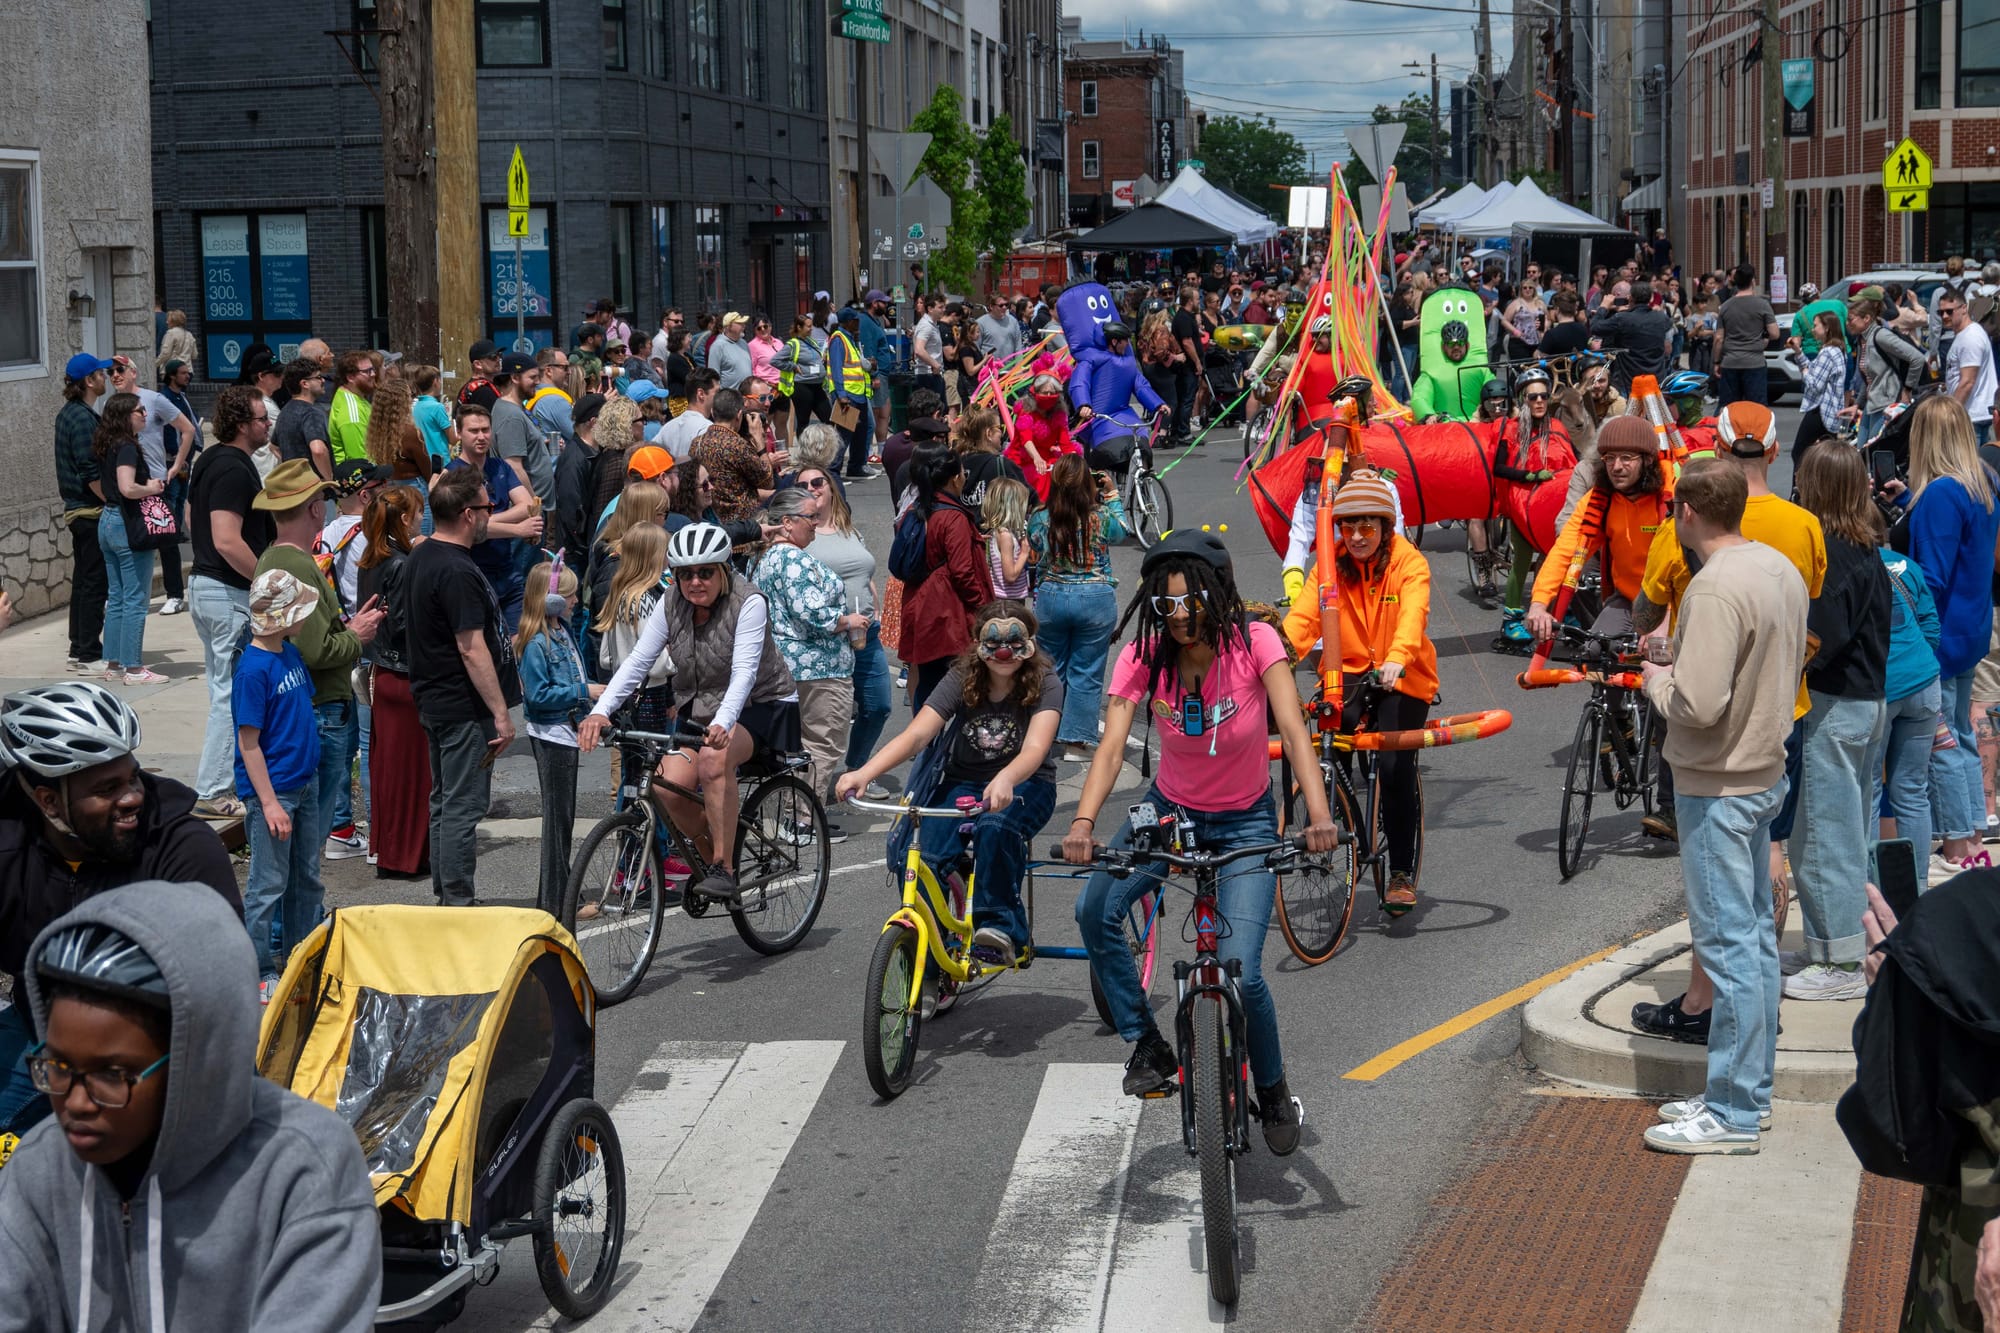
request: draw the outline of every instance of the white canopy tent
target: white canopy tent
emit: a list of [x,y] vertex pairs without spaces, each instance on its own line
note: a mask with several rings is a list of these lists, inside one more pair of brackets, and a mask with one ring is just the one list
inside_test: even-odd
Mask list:
[[1550,232],[1575,235],[1618,234],[1625,230],[1566,203],[1549,197],[1529,178],[1522,178],[1505,197],[1451,221],[1451,229],[1461,236],[1510,236]]
[[1471,211],[1483,205],[1489,193],[1487,189],[1472,182],[1468,182],[1444,198],[1416,209],[1414,219],[1420,225],[1442,225],[1455,217]]
[[1260,243],[1277,235],[1281,229],[1276,222],[1211,184],[1193,167],[1183,167],[1171,182],[1155,197],[1155,202],[1188,216],[1211,224],[1231,233],[1239,245]]

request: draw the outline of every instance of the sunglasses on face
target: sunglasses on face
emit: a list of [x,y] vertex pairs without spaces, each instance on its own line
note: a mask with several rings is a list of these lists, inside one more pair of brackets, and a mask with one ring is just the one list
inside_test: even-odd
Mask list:
[[1383,522],[1380,518],[1367,517],[1351,519],[1337,519],[1337,525],[1342,532],[1362,536],[1372,536],[1377,534],[1383,529]]
[[1538,393],[1527,393],[1523,395],[1524,400],[1530,402],[1547,401],[1551,395],[1545,392]]
[[723,571],[722,567],[717,565],[702,565],[687,567],[679,571],[677,577],[685,581],[699,581],[704,582],[721,578]]
[[827,478],[822,476],[809,479],[804,483],[808,490],[819,491],[827,489],[829,484]]
[[1156,614],[1162,617],[1170,617],[1177,614],[1184,614],[1192,616],[1198,613],[1203,603],[1202,593],[1198,592],[1191,592],[1186,594],[1176,595],[1170,594],[1158,595],[1151,597],[1151,607]]
[[479,512],[492,513],[496,508],[495,504],[488,503],[480,503],[466,506],[466,512]]

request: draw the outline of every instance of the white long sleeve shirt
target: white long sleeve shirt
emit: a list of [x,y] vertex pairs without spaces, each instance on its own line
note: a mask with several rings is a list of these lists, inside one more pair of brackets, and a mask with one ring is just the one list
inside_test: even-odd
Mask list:
[[[768,623],[767,603],[761,593],[747,596],[738,616],[732,648],[730,680],[711,724],[727,728],[735,726],[748,700],[756,679]],[[632,652],[621,664],[591,713],[608,718],[629,699],[670,644],[665,597],[653,609]],[[685,659],[693,661],[691,645]],[[795,692],[785,697],[795,701]]]

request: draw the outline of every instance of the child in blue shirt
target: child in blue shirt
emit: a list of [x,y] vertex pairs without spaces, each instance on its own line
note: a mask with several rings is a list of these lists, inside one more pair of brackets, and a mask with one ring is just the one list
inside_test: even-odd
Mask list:
[[587,681],[580,653],[567,622],[577,603],[578,580],[574,571],[546,561],[531,568],[527,577],[522,611],[514,642],[522,682],[525,725],[536,764],[542,795],[541,871],[538,906],[560,918],[568,878],[578,765],[576,725],[605,687]]
[[[251,641],[241,654],[233,680],[232,709],[237,730],[236,791],[244,806],[252,855],[243,898],[245,924],[258,957],[260,1001],[267,1004],[289,952],[318,923],[324,904],[318,864],[326,830],[318,827],[317,775],[320,753],[311,675],[290,636],[314,611],[319,593],[286,571],[272,568],[257,577],[250,590]],[[274,910],[280,918],[280,942],[274,950],[271,925]]]

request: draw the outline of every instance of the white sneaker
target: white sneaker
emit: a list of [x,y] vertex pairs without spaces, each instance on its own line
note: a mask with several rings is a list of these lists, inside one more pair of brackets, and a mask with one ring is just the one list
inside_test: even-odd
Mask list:
[[1809,964],[1797,974],[1787,977],[1783,984],[1783,997],[1798,1000],[1849,1000],[1866,998],[1867,990],[1865,976],[1858,967],[1851,970],[1824,963]]
[[164,601],[159,611],[159,615],[173,615],[183,613],[187,610],[187,601],[183,598],[168,597]]
[[1778,954],[1781,974],[1788,977],[1801,973],[1810,963],[1810,959],[1806,951],[1802,950],[1780,950]]
[[276,978],[260,979],[259,988],[259,1000],[260,1006],[268,1006],[271,1001],[279,983]]
[[1688,1155],[1750,1155],[1759,1152],[1759,1134],[1729,1130],[1705,1106],[1698,1114],[1672,1122],[1648,1127],[1643,1136],[1645,1147],[1659,1152]]
[[344,837],[330,833],[326,839],[324,850],[325,859],[332,860],[349,859],[366,855],[366,847],[364,841],[358,832],[351,832]]
[[[1706,1109],[1704,1098],[1696,1097],[1689,1099],[1665,1103],[1657,1109],[1661,1122],[1670,1124],[1702,1114]],[[1767,1108],[1759,1112],[1758,1122],[1760,1131],[1768,1131],[1772,1124],[1771,1111]]]

